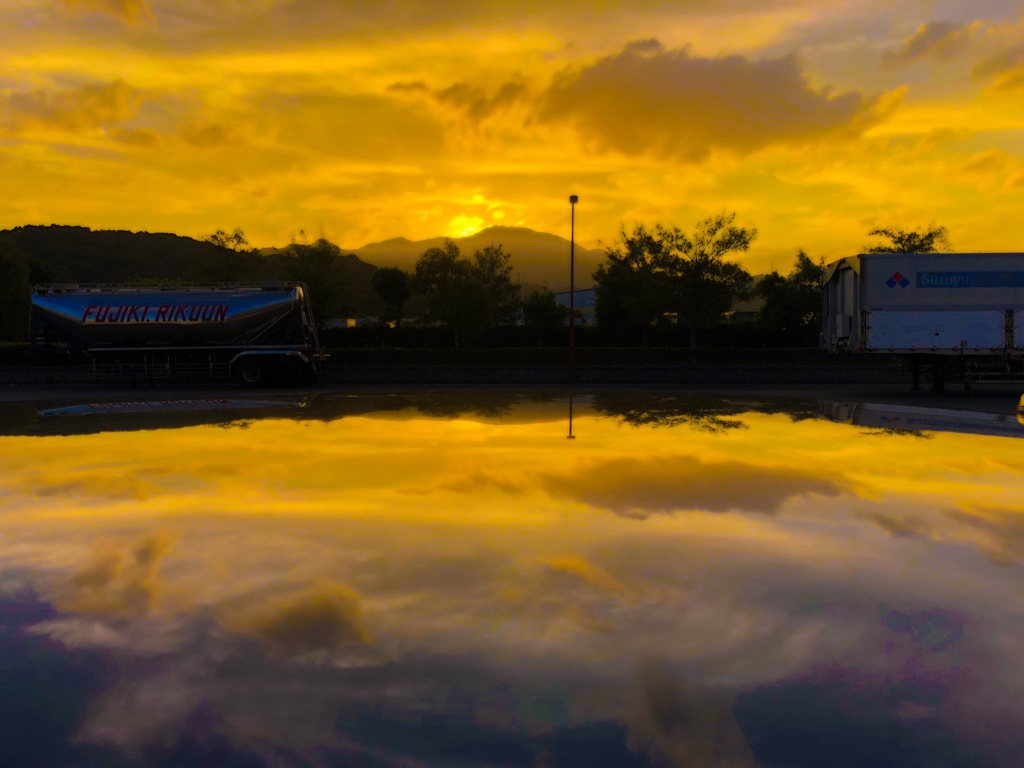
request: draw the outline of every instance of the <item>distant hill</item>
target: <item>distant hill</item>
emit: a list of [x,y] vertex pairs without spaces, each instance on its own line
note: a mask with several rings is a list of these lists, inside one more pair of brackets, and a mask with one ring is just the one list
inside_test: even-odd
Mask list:
[[[211,243],[173,234],[90,229],[78,226],[49,225],[45,226],[24,226],[0,232],[0,236],[10,237],[27,258],[47,265],[55,272],[55,282],[98,283],[126,283],[149,280],[192,282],[242,282],[285,279],[286,275],[279,252],[271,249],[264,253],[234,251]],[[354,255],[342,255],[340,271],[344,281],[343,302],[352,315],[378,315],[381,302],[371,288],[371,277],[378,267],[366,263]]]
[[[554,235],[519,227],[491,227],[464,238],[452,238],[458,245],[463,254],[468,256],[490,245],[502,245],[504,251],[510,254],[514,281],[529,285],[543,285],[554,291],[567,290],[569,286],[570,243],[567,239]],[[360,248],[343,248],[343,252],[354,254],[364,261],[379,266],[396,266],[412,272],[419,257],[428,248],[442,246],[445,238],[438,237],[419,241],[397,238],[366,245]],[[604,250],[583,248],[577,244],[575,250],[575,279],[577,287],[590,287],[593,283],[591,275],[606,258]]]
[[[9,236],[28,259],[48,265],[55,274],[54,281],[88,283],[125,283],[143,280],[198,282],[244,281],[283,279],[281,255],[284,249],[266,248],[256,251],[235,251],[211,243],[169,233],[134,232],[122,230],[94,230],[80,226],[52,225],[44,226],[22,226],[0,232],[0,236]],[[569,289],[569,241],[559,236],[518,227],[493,227],[455,241],[466,256],[493,244],[500,244],[511,257],[513,280],[523,285],[524,295],[542,285],[556,292]],[[345,286],[344,302],[351,316],[380,314],[382,307],[371,285],[372,274],[381,266],[397,266],[412,272],[420,255],[429,248],[443,245],[445,237],[414,241],[399,237],[354,249],[342,248],[341,268]],[[593,286],[592,274],[605,259],[605,252],[575,246],[575,279],[578,289]]]
[[12,239],[26,256],[49,265],[57,273],[57,280],[64,282],[126,282],[136,279],[157,279],[199,281],[209,265],[225,258],[229,250],[212,244],[172,234],[90,229],[78,226],[49,225],[45,226],[24,226],[0,232]]

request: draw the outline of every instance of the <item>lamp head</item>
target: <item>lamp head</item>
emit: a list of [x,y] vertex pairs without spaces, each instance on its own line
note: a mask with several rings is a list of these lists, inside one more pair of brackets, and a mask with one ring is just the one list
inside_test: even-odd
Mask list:
[[570,204],[576,204],[578,201],[578,196],[576,195],[570,195],[569,200]]

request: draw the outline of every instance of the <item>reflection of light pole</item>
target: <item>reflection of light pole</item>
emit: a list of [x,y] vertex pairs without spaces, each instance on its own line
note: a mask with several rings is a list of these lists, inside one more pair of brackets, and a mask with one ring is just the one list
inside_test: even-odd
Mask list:
[[569,419],[568,432],[567,439],[576,439],[572,432],[573,424],[573,395],[570,391],[569,400]]
[[574,209],[575,205],[578,201],[578,195],[570,195],[569,200],[571,207],[571,226],[570,249],[570,308],[569,331],[569,382],[575,381],[575,362],[574,327],[575,323],[574,302]]

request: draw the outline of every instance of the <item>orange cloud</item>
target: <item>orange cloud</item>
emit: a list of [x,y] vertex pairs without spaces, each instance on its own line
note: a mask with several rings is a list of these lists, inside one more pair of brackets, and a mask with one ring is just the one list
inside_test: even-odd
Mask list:
[[583,557],[575,555],[556,557],[549,557],[544,560],[545,565],[554,571],[572,576],[581,580],[591,586],[603,591],[620,592],[627,592],[627,588],[606,571]]
[[215,148],[231,142],[233,138],[231,129],[219,124],[190,125],[180,127],[180,134],[186,143],[196,148],[205,149]]
[[457,83],[445,88],[431,91],[420,83],[397,84],[389,89],[397,92],[414,93],[420,92],[422,87],[441,104],[455,110],[475,125],[504,108],[524,100],[530,88],[522,81],[509,81],[500,86],[493,96],[488,94],[483,88],[463,82]]
[[563,474],[540,474],[542,485],[555,496],[569,496],[589,504],[628,516],[643,517],[652,513],[668,513],[685,510],[775,512],[790,498],[812,493],[833,496],[840,494],[842,489],[838,483],[821,475],[793,468],[764,467],[733,460],[706,462],[691,456],[678,455],[647,458],[626,457],[596,461]]
[[224,623],[227,628],[235,632],[252,636],[281,651],[298,653],[332,651],[369,642],[370,637],[363,621],[361,595],[351,588],[335,582],[326,582],[294,593],[269,599],[259,605],[238,611],[228,616]]
[[932,21],[921,25],[915,34],[905,39],[901,47],[894,51],[886,52],[883,56],[883,62],[890,66],[902,66],[923,58],[933,58],[943,62],[951,60],[965,53],[969,50],[973,32],[977,29],[977,25],[973,24],[938,21]]
[[86,613],[108,613],[134,615],[145,615],[155,606],[160,594],[158,572],[162,561],[175,544],[177,538],[161,530],[146,536],[131,546],[101,545],[94,552],[92,562],[78,571],[60,591],[58,604],[70,611]]
[[458,478],[441,481],[437,487],[459,493],[473,493],[488,489],[495,489],[504,494],[513,495],[521,493],[526,489],[520,480],[509,479],[506,475],[485,471],[477,467],[461,470]]
[[442,151],[444,138],[440,124],[433,117],[424,114],[422,109],[391,96],[346,93],[332,88],[315,89],[267,90],[254,93],[249,99],[260,115],[254,117],[251,124],[274,137],[281,148],[314,156],[318,165],[326,158],[335,159],[350,158],[362,161],[371,158],[392,160],[396,158],[420,160],[425,157],[433,157]]
[[155,17],[147,0],[58,0],[69,11],[81,13],[100,13],[131,25],[150,25],[155,24]]
[[687,49],[666,51],[656,39],[630,43],[619,54],[603,58],[589,66],[560,73],[544,96],[540,113],[541,119],[550,123],[570,123],[585,139],[598,147],[633,155],[648,154],[700,161],[717,148],[746,153],[774,144],[802,143],[843,134],[856,135],[880,120],[891,105],[878,96],[870,98],[856,92],[837,94],[811,88],[793,56],[755,61],[738,56],[707,58],[692,57]]
[[994,92],[1012,91],[1024,85],[1024,24],[1012,24],[1004,23],[991,25],[986,30],[986,36],[978,47],[977,54],[977,62],[970,73],[975,79],[991,81],[990,89]]
[[113,139],[119,143],[129,146],[141,149],[150,149],[157,148],[163,145],[164,141],[160,134],[152,130],[146,129],[122,129],[119,128],[111,130],[110,134]]
[[88,498],[106,500],[131,500],[140,501],[152,498],[162,493],[163,489],[155,483],[131,476],[116,476],[106,473],[85,474],[57,479],[42,479],[35,477],[26,478],[22,483],[23,487],[42,498],[55,497],[75,499]]
[[104,85],[87,85],[79,89],[52,92],[38,91],[23,93],[14,92],[7,95],[0,94],[0,128],[6,127],[11,133],[19,133],[39,127],[52,128],[73,132],[113,126],[134,116],[142,103],[141,92],[119,79]]

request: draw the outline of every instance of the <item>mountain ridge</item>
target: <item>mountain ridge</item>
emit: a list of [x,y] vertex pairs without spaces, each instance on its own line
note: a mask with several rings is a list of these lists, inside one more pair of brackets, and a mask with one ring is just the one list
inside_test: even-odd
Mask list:
[[[434,237],[415,241],[404,238],[395,238],[365,245],[360,248],[342,248],[343,253],[352,253],[364,261],[379,267],[397,267],[410,271],[414,270],[416,261],[422,253],[430,248],[443,246],[445,240],[451,239],[458,245],[464,256],[471,256],[476,251],[492,245],[500,245],[509,255],[515,281],[525,284],[545,286],[555,291],[568,290],[569,282],[570,241],[560,236],[523,227],[493,226],[461,238]],[[599,249],[587,249],[577,243],[575,249],[576,287],[589,287],[592,283],[591,275],[606,258],[606,251]]]
[[[9,236],[30,257],[50,264],[63,280],[78,282],[118,282],[157,278],[195,280],[225,279],[208,274],[207,266],[223,260],[246,259],[246,253],[259,253],[259,258],[272,260],[286,249],[269,247],[236,252],[206,241],[172,233],[120,230],[97,230],[77,225],[25,225],[0,231],[0,236]],[[400,236],[354,248],[341,248],[341,254],[355,256],[353,268],[372,271],[379,267],[397,267],[412,272],[419,257],[429,248],[442,247],[447,239],[452,239],[466,257],[491,245],[500,245],[510,257],[514,280],[527,288],[546,287],[554,291],[568,291],[570,243],[560,236],[523,227],[496,226],[459,238],[434,237],[415,241]],[[592,274],[606,258],[605,250],[583,248],[577,243],[574,249],[576,288],[592,287]],[[360,282],[368,282],[369,278],[362,275]]]

